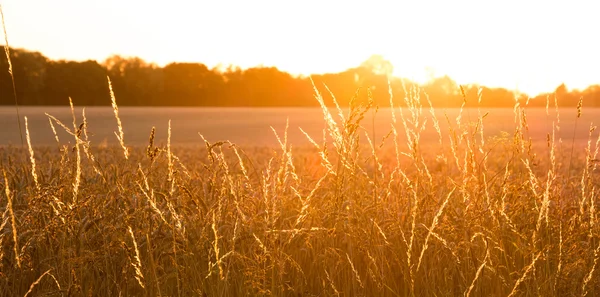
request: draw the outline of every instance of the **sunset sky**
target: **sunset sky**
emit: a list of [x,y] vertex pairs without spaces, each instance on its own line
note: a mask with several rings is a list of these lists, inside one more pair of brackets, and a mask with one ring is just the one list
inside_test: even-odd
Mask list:
[[600,6],[593,1],[543,1],[509,0],[501,1],[469,0],[442,1],[424,0],[385,1],[381,0],[355,1],[300,0],[207,1],[175,0],[169,1],[139,0],[0,0],[4,12],[10,46],[39,51],[50,58],[76,60],[96,59],[100,62],[112,54],[139,57],[162,66],[170,62],[201,62],[210,66],[235,64],[245,68],[259,65],[276,66],[282,70],[297,74],[336,72],[357,66],[373,54],[379,54],[393,63],[395,75],[423,81],[431,75],[449,75],[461,84],[474,83],[516,89],[533,95],[543,91],[551,91],[563,81],[570,88],[581,88],[600,82],[600,44],[597,40],[600,23],[597,16]]

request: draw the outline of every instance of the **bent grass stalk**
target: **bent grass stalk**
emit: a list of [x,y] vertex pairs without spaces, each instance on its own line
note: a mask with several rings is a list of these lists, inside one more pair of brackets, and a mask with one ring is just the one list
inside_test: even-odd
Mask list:
[[25,295],[23,296],[26,297],[30,294],[31,294],[35,286],[39,284],[39,283],[45,275],[49,274],[51,270],[52,269],[49,269],[40,276],[36,281],[32,283],[29,289]]
[[428,247],[429,237],[430,239],[431,234],[434,230],[435,228],[438,224],[439,219],[442,215],[444,209],[448,203],[450,199],[450,198],[456,189],[456,187],[454,187],[449,193],[437,213],[435,217],[434,217],[430,227],[428,229],[428,233],[425,239],[418,261],[417,267],[415,272],[416,274],[419,270],[424,254]]

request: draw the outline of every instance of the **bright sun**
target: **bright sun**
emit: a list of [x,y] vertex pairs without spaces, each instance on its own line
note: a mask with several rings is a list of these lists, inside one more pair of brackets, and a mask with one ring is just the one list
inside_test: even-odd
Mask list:
[[342,71],[357,66],[373,54],[381,55],[393,64],[395,75],[423,82],[433,76],[448,75],[461,84],[475,83],[518,90],[534,95],[539,92],[550,91],[564,81],[569,87],[582,88],[599,81],[594,69],[600,69],[600,44],[593,39],[597,25],[593,1],[575,0],[566,5],[549,1],[542,6],[537,3],[512,0],[494,2],[469,0],[447,1],[423,0],[384,1],[281,1],[269,0],[247,1],[173,1],[168,3],[134,0],[125,2],[113,0],[99,2],[67,0],[48,1],[38,0],[7,0],[3,2],[11,45],[39,51],[53,59],[102,60],[112,54],[135,56],[163,65],[175,61],[201,62],[211,66],[234,64],[245,68],[259,65],[272,66],[297,74],[305,74]]

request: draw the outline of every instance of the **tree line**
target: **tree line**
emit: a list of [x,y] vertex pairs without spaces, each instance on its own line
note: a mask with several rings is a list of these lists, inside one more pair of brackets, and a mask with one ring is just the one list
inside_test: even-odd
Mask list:
[[[111,56],[101,63],[91,60],[81,62],[49,59],[39,52],[10,48],[10,54],[18,102],[22,105],[66,105],[70,96],[76,104],[82,106],[110,105],[107,75],[110,79],[120,106],[173,106],[260,107],[306,107],[319,105],[315,97],[315,86],[323,96],[327,105],[332,105],[332,93],[341,106],[348,106],[353,97],[362,100],[368,97],[374,98],[376,105],[383,107],[389,106],[390,88],[394,98],[394,105],[402,106],[407,93],[415,92],[413,83],[408,80],[391,77],[392,64],[379,56],[373,56],[360,65],[342,72],[303,76],[295,76],[272,67],[255,67],[247,69],[232,66],[225,68],[210,68],[200,63],[173,63],[160,67],[136,57]],[[472,85],[460,87],[448,76],[434,78],[419,87],[423,91],[418,93],[424,106],[428,106],[427,98],[436,107],[482,106],[487,107],[513,107],[517,101],[530,106],[545,106],[549,98],[553,105],[555,96],[560,106],[575,106],[582,96],[586,106],[600,107],[600,85],[594,85],[582,90],[568,90],[565,85],[558,86],[553,94],[543,94],[531,99],[506,89]],[[0,105],[11,105],[15,103],[11,78],[6,55],[0,55]]]

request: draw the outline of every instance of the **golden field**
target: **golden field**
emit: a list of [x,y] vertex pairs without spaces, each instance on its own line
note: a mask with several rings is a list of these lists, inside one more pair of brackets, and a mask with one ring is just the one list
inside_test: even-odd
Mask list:
[[[54,131],[67,131],[68,139],[56,136],[56,146],[32,147],[28,128],[23,147],[7,146],[0,148],[0,213],[0,295],[5,296],[449,296],[595,296],[600,294],[600,228],[598,218],[599,159],[600,138],[595,127],[578,119],[586,110],[579,105],[574,129],[589,130],[589,142],[576,147],[574,138],[560,138],[561,119],[552,99],[545,110],[551,119],[544,143],[534,143],[528,127],[526,106],[516,105],[510,120],[515,128],[507,134],[489,136],[485,133],[486,114],[478,110],[477,114],[438,117],[419,88],[412,88],[407,98],[390,98],[392,122],[388,131],[372,131],[364,116],[379,112],[373,101],[353,102],[348,111],[331,112],[320,93],[315,94],[323,109],[324,134],[305,134],[312,145],[297,148],[287,141],[287,129],[273,131],[280,148],[241,147],[229,142],[204,139],[204,146],[182,148],[170,144],[171,128],[166,145],[156,145],[151,131],[147,146],[127,146],[127,133],[123,133],[114,96],[115,132],[121,145],[101,147],[89,141],[85,115],[66,124],[49,115],[49,123]],[[425,132],[438,138],[422,140]]]

